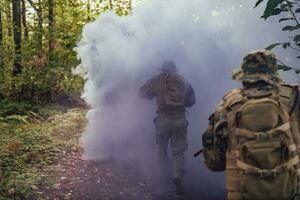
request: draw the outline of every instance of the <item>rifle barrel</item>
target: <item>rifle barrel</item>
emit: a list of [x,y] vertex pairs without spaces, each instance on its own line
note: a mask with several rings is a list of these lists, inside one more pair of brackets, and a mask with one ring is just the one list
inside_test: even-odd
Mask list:
[[194,157],[196,157],[200,155],[203,151],[203,149],[200,150],[194,154]]

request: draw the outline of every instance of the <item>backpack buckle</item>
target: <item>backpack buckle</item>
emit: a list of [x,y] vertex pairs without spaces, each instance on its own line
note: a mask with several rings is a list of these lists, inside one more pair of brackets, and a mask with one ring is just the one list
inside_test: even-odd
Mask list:
[[278,175],[277,171],[275,170],[261,170],[259,173],[259,175],[261,178],[274,177]]
[[278,174],[277,170],[271,170],[272,176],[273,177],[277,176]]
[[263,132],[260,132],[255,134],[256,138],[256,140],[268,140],[272,138],[271,134]]

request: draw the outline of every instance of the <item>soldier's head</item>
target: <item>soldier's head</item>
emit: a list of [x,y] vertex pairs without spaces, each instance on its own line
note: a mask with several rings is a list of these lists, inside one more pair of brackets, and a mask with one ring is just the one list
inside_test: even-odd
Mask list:
[[257,50],[259,51],[254,51],[247,54],[243,59],[242,66],[241,64],[241,69],[234,71],[232,77],[235,80],[241,81],[244,85],[248,85],[260,83],[271,85],[277,87],[282,80],[281,79],[279,75],[277,70],[278,68],[275,54],[268,50]]
[[164,61],[162,65],[162,69],[161,67],[163,73],[173,73],[177,72],[177,69],[175,63],[172,61]]

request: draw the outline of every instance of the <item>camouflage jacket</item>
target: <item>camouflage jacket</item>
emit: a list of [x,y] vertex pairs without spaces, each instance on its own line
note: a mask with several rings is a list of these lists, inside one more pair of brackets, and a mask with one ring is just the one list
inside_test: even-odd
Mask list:
[[[159,95],[161,78],[166,74],[162,73],[156,76],[155,76],[149,80],[140,88],[139,93],[140,97],[151,100],[158,97]],[[190,107],[194,105],[195,103],[195,96],[194,91],[191,85],[184,79],[183,79],[185,83],[185,107]],[[184,108],[172,108],[169,110],[175,110],[177,109],[184,110]],[[167,110],[169,109],[167,108],[158,108],[158,111],[166,109]]]

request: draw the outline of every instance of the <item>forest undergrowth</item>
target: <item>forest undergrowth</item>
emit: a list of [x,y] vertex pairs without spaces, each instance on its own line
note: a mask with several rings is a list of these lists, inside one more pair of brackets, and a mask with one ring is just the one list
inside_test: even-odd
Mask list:
[[30,111],[20,114],[16,114],[0,117],[0,200],[23,199],[50,199],[48,192],[59,186],[61,167],[61,162],[66,159],[66,154],[72,153],[81,152],[81,148],[78,141],[84,129],[86,122],[85,118],[86,110],[82,108],[75,108],[67,110],[59,106],[46,106],[37,113]]

